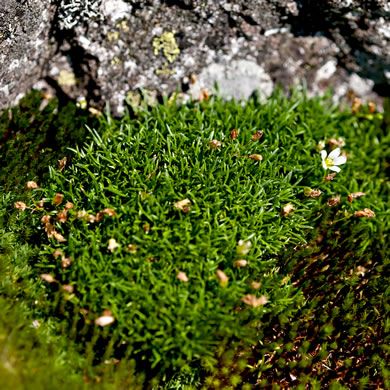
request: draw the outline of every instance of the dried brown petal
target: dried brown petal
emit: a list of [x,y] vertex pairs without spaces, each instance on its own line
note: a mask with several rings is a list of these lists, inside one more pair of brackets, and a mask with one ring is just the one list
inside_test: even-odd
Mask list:
[[95,220],[96,218],[96,222],[100,222],[103,218],[105,214],[102,212],[98,212],[96,215]]
[[68,210],[72,209],[74,206],[75,205],[71,202],[67,202],[65,205],[65,209]]
[[95,215],[92,214],[88,214],[85,218],[85,220],[89,223],[95,223],[96,219]]
[[62,288],[63,291],[69,293],[73,293],[74,289],[74,287],[72,285],[68,284],[67,285],[63,285]]
[[211,148],[212,148],[220,150],[218,149],[222,146],[222,142],[218,140],[211,140],[209,144]]
[[53,253],[53,257],[57,259],[58,257],[62,255],[62,251],[60,249],[56,249]]
[[65,157],[63,158],[59,160],[58,159],[59,166],[59,170],[61,171],[65,168],[67,161],[67,157]]
[[221,270],[219,268],[216,272],[216,275],[218,279],[221,286],[224,287],[228,284],[229,277]]
[[336,175],[336,173],[332,173],[328,174],[328,175],[324,177],[323,181],[326,182],[332,181]]
[[311,190],[309,194],[309,197],[314,198],[319,197],[322,193],[322,191],[318,190]]
[[18,201],[14,203],[15,208],[23,211],[26,209],[26,205],[25,203],[21,201]]
[[114,317],[110,315],[104,315],[100,317],[99,316],[96,320],[95,318],[95,324],[99,326],[104,327],[111,324],[115,321]]
[[108,249],[109,251],[113,252],[116,248],[120,247],[120,246],[113,237],[109,240]]
[[63,223],[67,221],[67,210],[65,209],[61,211],[57,214],[56,221],[61,222],[59,223]]
[[39,188],[38,184],[34,181],[28,181],[26,185],[28,189],[35,189]]
[[348,195],[348,201],[352,203],[353,199],[360,198],[358,197],[366,196],[366,193],[360,192],[354,192],[356,193],[352,193]]
[[335,206],[340,203],[340,197],[338,194],[337,196],[330,198],[327,203],[328,206],[331,207]]
[[185,199],[184,199],[175,203],[174,206],[175,208],[180,210],[185,213],[188,212],[191,204],[191,201],[187,198]]
[[102,211],[102,212],[107,215],[110,216],[115,216],[115,211],[113,209],[107,208]]
[[144,232],[147,234],[149,233],[150,229],[150,225],[148,224],[144,224],[143,227]]
[[247,266],[248,263],[247,260],[243,259],[239,259],[241,260],[237,260],[232,264],[236,267],[243,267]]
[[248,305],[254,307],[258,307],[262,305],[265,305],[268,301],[267,297],[265,296],[264,295],[258,298],[255,296],[251,294],[247,294],[242,298],[242,302],[243,302]]
[[287,216],[290,215],[295,208],[294,207],[291,203],[287,203],[282,209],[281,215],[283,216]]
[[197,78],[195,74],[191,74],[189,78],[191,83],[191,84],[195,84],[197,82]]
[[376,109],[376,104],[374,102],[370,102],[369,101],[368,106],[369,113],[375,113]]
[[361,99],[357,98],[354,98],[352,106],[352,109],[355,114],[357,114],[359,110],[359,108],[361,104]]
[[177,279],[181,281],[186,283],[187,281],[188,283],[189,279],[186,274],[185,272],[181,271],[179,271],[176,277],[177,277]]
[[67,241],[64,236],[54,230],[52,234],[57,241],[60,242],[65,242]]
[[263,135],[263,131],[259,130],[253,135],[252,136],[252,140],[255,141],[259,140]]
[[254,289],[259,289],[261,287],[261,283],[256,281],[254,281],[251,283],[251,287]]
[[137,247],[133,244],[129,244],[127,247],[127,248],[130,252],[135,253],[137,252]]
[[253,154],[249,156],[249,158],[255,161],[261,161],[263,159],[262,155],[258,154]]
[[329,139],[329,141],[328,142],[331,147],[343,147],[345,146],[345,142],[343,138],[340,137],[336,139],[334,138]]
[[364,217],[371,218],[375,217],[375,213],[371,210],[367,208],[365,208],[365,209],[357,211],[353,214],[357,217]]
[[46,200],[42,199],[38,202],[37,201],[37,206],[41,208],[43,208],[45,201]]
[[41,222],[46,224],[51,222],[50,221],[51,216],[49,215],[44,215],[43,217],[42,215]]
[[49,223],[45,223],[45,225],[44,229],[47,234],[48,239],[49,238],[53,237],[53,236],[55,232],[54,226],[53,225]]
[[62,201],[64,197],[64,195],[63,194],[57,193],[53,199],[53,203],[56,205],[59,205]]
[[237,129],[233,129],[232,131],[231,129],[230,138],[231,140],[235,140],[238,136],[239,132]]
[[72,261],[72,258],[67,258],[64,256],[62,256],[61,262],[61,266],[64,268],[66,268],[70,266]]
[[209,99],[210,97],[210,96],[206,89],[202,88],[201,89],[201,93],[199,99],[200,102],[202,102]]
[[43,280],[48,283],[53,283],[57,282],[55,278],[50,274],[41,274],[40,276],[42,280]]

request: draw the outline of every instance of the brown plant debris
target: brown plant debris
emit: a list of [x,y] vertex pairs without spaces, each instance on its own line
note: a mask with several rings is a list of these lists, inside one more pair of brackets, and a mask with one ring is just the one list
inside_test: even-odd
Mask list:
[[21,201],[18,201],[14,203],[15,208],[23,211],[26,209],[26,205],[25,203]]
[[57,193],[53,199],[53,203],[56,205],[59,205],[62,201],[64,197],[64,195],[63,194]]
[[233,129],[232,131],[231,129],[230,138],[231,140],[235,140],[238,136],[239,132],[237,129]]
[[179,280],[186,283],[187,281],[188,283],[189,279],[185,272],[181,271],[179,271],[176,276],[178,280]]
[[356,193],[352,193],[348,195],[348,201],[352,203],[353,199],[360,198],[358,197],[366,196],[366,193],[360,192],[354,192]]
[[62,171],[65,167],[67,163],[67,157],[65,157],[59,160],[58,161],[59,164],[58,165],[60,171]]
[[243,259],[238,259],[240,260],[237,260],[232,264],[236,267],[246,267],[248,263],[247,260]]
[[336,173],[332,173],[328,174],[328,175],[324,177],[323,181],[326,182],[332,181],[336,175]]
[[255,161],[261,161],[263,159],[262,155],[258,154],[253,154],[249,156],[249,158]]
[[175,203],[174,206],[177,210],[178,209],[184,213],[188,213],[190,211],[191,201],[187,198],[185,199],[184,199]]
[[295,208],[294,207],[291,203],[287,203],[282,209],[281,215],[284,216],[289,216]]
[[371,210],[367,208],[363,208],[365,209],[357,211],[353,214],[357,217],[364,217],[371,218],[375,217],[375,213]]
[[219,281],[219,284],[223,287],[227,286],[229,278],[228,277],[222,270],[218,269],[216,272],[216,275]]
[[335,206],[340,203],[340,197],[338,194],[337,196],[330,198],[327,203],[328,206],[331,207]]
[[57,280],[50,274],[41,274],[40,276],[42,280],[48,283],[57,283]]
[[35,189],[39,188],[38,184],[34,181],[28,181],[26,185],[28,189]]
[[265,296],[264,295],[258,298],[254,295],[250,294],[246,294],[242,299],[242,302],[250,306],[254,307],[258,307],[266,304],[268,301],[267,297]]
[[263,131],[259,130],[253,135],[251,136],[253,137],[251,137],[253,141],[256,141],[260,139],[263,135]]

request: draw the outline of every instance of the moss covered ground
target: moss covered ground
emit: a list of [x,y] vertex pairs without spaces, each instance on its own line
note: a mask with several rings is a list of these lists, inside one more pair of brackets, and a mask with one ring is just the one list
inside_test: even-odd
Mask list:
[[335,388],[387,388],[390,384],[388,367],[389,301],[389,162],[390,154],[389,111],[379,112],[371,105],[340,109],[328,96],[308,99],[303,92],[293,92],[289,99],[278,90],[264,102],[255,97],[245,102],[225,101],[215,96],[202,102],[175,103],[172,99],[153,106],[142,104],[130,107],[122,118],[113,118],[108,114],[97,116],[70,103],[60,108],[56,99],[45,99],[35,91],[11,111],[2,113],[0,161],[1,168],[0,255],[1,265],[0,378],[13,389],[70,388],[138,389],[170,389]]

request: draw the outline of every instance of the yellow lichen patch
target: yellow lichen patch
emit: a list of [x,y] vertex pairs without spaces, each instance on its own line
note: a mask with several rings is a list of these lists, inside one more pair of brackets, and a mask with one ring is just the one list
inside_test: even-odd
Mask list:
[[174,29],[172,32],[165,32],[159,37],[153,38],[154,55],[158,55],[159,51],[162,50],[164,55],[167,59],[170,64],[177,58],[180,53],[180,50],[174,37],[175,33]]
[[120,60],[116,55],[111,61],[110,63],[112,67],[113,66],[117,65],[122,64],[122,60]]
[[130,91],[127,93],[126,100],[127,104],[134,106],[138,106],[140,104],[141,100],[141,96],[139,92],[137,91]]
[[157,69],[155,73],[160,75],[160,74],[165,77],[169,77],[174,74],[175,74],[175,70],[174,68],[170,69],[168,63],[165,63],[161,69]]
[[65,70],[61,70],[59,74],[58,80],[57,80],[59,85],[62,86],[68,86],[68,87],[76,85],[76,78],[74,73],[70,71]]
[[122,22],[118,23],[117,23],[115,27],[118,29],[120,29],[125,32],[128,32],[130,29],[127,23],[128,23],[127,20],[123,20]]
[[119,32],[117,31],[113,31],[115,32],[109,32],[107,33],[107,37],[109,41],[117,41],[119,38]]

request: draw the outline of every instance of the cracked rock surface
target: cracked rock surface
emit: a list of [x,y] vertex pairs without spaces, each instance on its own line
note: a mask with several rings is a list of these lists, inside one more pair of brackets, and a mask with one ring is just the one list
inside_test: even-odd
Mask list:
[[100,108],[108,101],[114,114],[122,113],[126,103],[137,101],[138,89],[146,90],[150,96],[170,95],[177,90],[182,91],[182,98],[199,97],[203,88],[212,93],[217,82],[221,95],[238,99],[248,97],[257,89],[263,97],[269,95],[275,86],[281,84],[287,91],[289,86],[305,81],[310,94],[323,93],[332,85],[336,101],[344,99],[349,90],[354,90],[359,97],[380,103],[383,96],[389,95],[390,70],[390,2],[382,0],[191,0],[52,0],[50,7],[45,0],[2,0],[0,7],[0,108],[12,104],[32,86],[45,86],[70,99],[85,95],[91,104]]

